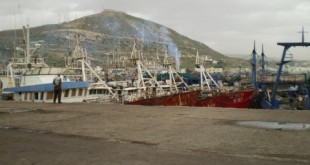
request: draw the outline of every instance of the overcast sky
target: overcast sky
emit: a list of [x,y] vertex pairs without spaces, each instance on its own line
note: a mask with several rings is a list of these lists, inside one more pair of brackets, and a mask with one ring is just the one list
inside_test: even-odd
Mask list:
[[[28,23],[32,27],[47,24],[53,24],[74,19],[88,15],[99,13],[105,9],[112,9],[125,12],[135,16],[153,21],[173,29],[179,33],[195,40],[202,42],[217,51],[228,56],[239,55],[244,58],[251,54],[254,40],[256,40],[257,46],[257,52],[261,55],[261,45],[264,44],[265,53],[267,57],[277,59],[281,58],[283,47],[277,46],[277,42],[288,42],[292,41],[301,42],[301,34],[297,32],[302,30],[302,25],[308,33],[305,34],[305,41],[310,41],[310,0],[0,0],[1,4],[0,17],[0,30],[19,28]],[[309,59],[310,55],[309,48],[293,48],[290,52],[294,54],[294,59]]]

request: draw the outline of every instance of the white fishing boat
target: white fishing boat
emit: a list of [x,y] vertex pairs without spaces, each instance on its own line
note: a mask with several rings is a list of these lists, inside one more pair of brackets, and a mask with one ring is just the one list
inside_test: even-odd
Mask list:
[[[41,44],[38,42],[30,42],[29,35],[29,27],[23,29],[26,33],[25,44],[22,48],[16,48],[20,51],[23,51],[25,57],[17,57],[9,59],[6,69],[1,73],[4,73],[0,78],[3,83],[2,99],[5,100],[26,101],[39,102],[53,102],[53,92],[54,90],[52,82],[56,75],[60,73],[62,80],[62,102],[80,102],[92,99],[101,98],[108,100],[111,98],[113,93],[102,80],[94,84],[86,78],[88,73],[91,76],[88,71],[94,72],[86,61],[86,57],[85,54],[81,54],[81,51],[84,52],[78,41],[74,52],[75,52],[71,61],[75,64],[68,67],[50,67],[45,63],[44,58],[41,58],[38,52]],[[71,70],[80,70],[79,75]],[[87,66],[90,69],[86,69]]]
[[111,102],[117,102],[118,100],[116,94],[112,91],[112,87],[109,87],[106,83],[91,66],[90,64],[90,60],[88,60],[88,55],[86,50],[81,47],[79,34],[76,40],[76,44],[72,55],[71,57],[70,55],[66,61],[66,73],[68,78],[82,81],[90,83],[89,84],[86,96],[83,101],[88,102],[99,102],[101,103],[106,102],[104,103]]

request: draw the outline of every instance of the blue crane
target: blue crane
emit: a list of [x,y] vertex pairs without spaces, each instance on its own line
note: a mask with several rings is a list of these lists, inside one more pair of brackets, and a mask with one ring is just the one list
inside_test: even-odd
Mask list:
[[310,42],[305,42],[304,38],[304,34],[307,33],[303,30],[305,29],[303,27],[301,32],[300,32],[302,35],[302,41],[300,42],[284,42],[278,43],[276,44],[284,47],[281,60],[279,64],[279,68],[277,74],[276,80],[272,91],[271,99],[271,103],[270,108],[273,109],[277,109],[279,106],[279,100],[276,99],[277,90],[278,86],[279,86],[281,73],[282,73],[283,65],[291,61],[291,58],[287,58],[287,52],[289,48],[294,47],[306,47],[310,46]]

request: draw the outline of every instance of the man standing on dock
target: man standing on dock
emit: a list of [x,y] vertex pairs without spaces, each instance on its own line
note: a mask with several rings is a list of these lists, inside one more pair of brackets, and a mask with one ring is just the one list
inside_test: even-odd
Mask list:
[[0,96],[2,93],[3,84],[1,80],[0,81]]
[[56,98],[58,98],[58,103],[61,103],[61,96],[62,90],[61,83],[62,85],[62,80],[60,76],[60,74],[59,74],[54,78],[53,82],[54,88],[54,97],[53,102],[56,103]]

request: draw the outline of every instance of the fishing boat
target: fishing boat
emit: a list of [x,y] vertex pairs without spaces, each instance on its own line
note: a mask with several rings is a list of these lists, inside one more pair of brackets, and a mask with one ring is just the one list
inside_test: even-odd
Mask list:
[[66,71],[65,73],[68,78],[74,80],[88,82],[89,84],[88,88],[87,89],[87,93],[83,101],[86,102],[98,102],[102,103],[113,102],[117,102],[118,100],[117,96],[116,95],[112,90],[113,89],[106,84],[106,83],[91,66],[90,64],[90,60],[88,58],[87,50],[83,48],[82,47],[80,41],[80,35],[78,35],[77,34],[75,47],[73,51],[73,54],[69,55],[69,56],[66,61]]
[[[142,57],[141,58],[141,54],[135,43],[133,49],[130,60],[136,65],[138,73],[136,84],[137,84],[136,88],[130,88],[131,91],[137,91],[135,92],[127,92],[132,94],[129,96],[125,95],[124,99],[124,104],[135,105],[145,105],[152,106],[156,105],[169,106],[191,106],[195,103],[197,98],[199,94],[199,90],[194,90],[189,87],[184,81],[182,77],[178,74],[172,66],[172,59],[168,57],[167,53],[166,51],[164,62],[164,67],[167,68],[169,75],[169,83],[165,84],[161,84],[157,81],[155,76],[145,67],[141,61]],[[144,72],[150,77],[146,80],[143,75]],[[128,90],[125,87],[124,91]]]
[[[196,64],[195,62],[196,67],[198,67],[200,71],[200,78],[201,82],[200,83],[201,93],[194,105],[200,107],[222,107],[229,108],[227,107],[236,108],[249,108],[252,102],[252,101],[254,94],[257,90],[255,89],[233,90],[224,89],[223,86],[219,86],[214,80],[211,75],[207,72],[203,64],[203,60],[199,57],[199,54],[197,50],[196,60]],[[213,87],[215,88],[211,88],[211,85],[215,86]]]
[[30,26],[23,27],[24,37],[24,44],[19,47],[15,47],[16,50],[22,52],[23,56],[16,54],[11,58],[8,61],[4,71],[0,78],[3,83],[3,90],[1,98],[4,100],[27,101],[36,102],[53,102],[53,92],[54,88],[52,82],[57,74],[61,74],[62,82],[62,102],[81,102],[87,94],[87,90],[89,86],[89,83],[84,81],[73,81],[68,78],[65,74],[66,68],[62,67],[51,67],[46,64],[44,59],[40,55],[39,50],[43,41],[36,41],[30,42],[29,27]]
[[36,102],[53,102],[53,94],[54,88],[52,82],[56,75],[60,74],[62,79],[62,102],[82,102],[89,99],[99,98],[98,94],[111,96],[111,90],[102,80],[92,84],[93,82],[87,80],[85,76],[89,75],[86,68],[90,68],[89,70],[93,71],[87,62],[85,60],[85,54],[81,54],[82,50],[78,41],[73,56],[70,60],[74,65],[63,67],[51,67],[46,64],[44,58],[40,57],[39,50],[42,41],[38,42],[30,42],[29,30],[29,26],[23,28],[25,39],[24,37],[25,44],[20,47],[16,47],[16,50],[24,52],[22,57],[16,55],[8,60],[8,63],[6,69],[0,77],[0,78],[3,83],[3,90],[1,98],[4,100],[27,101]]
[[210,92],[207,94],[203,95],[196,101],[195,106],[202,107],[216,107],[235,108],[249,108],[252,102],[253,96],[253,94],[258,90],[252,89],[248,89],[250,90],[243,90],[234,92],[230,92],[228,91],[227,93],[223,92]]

